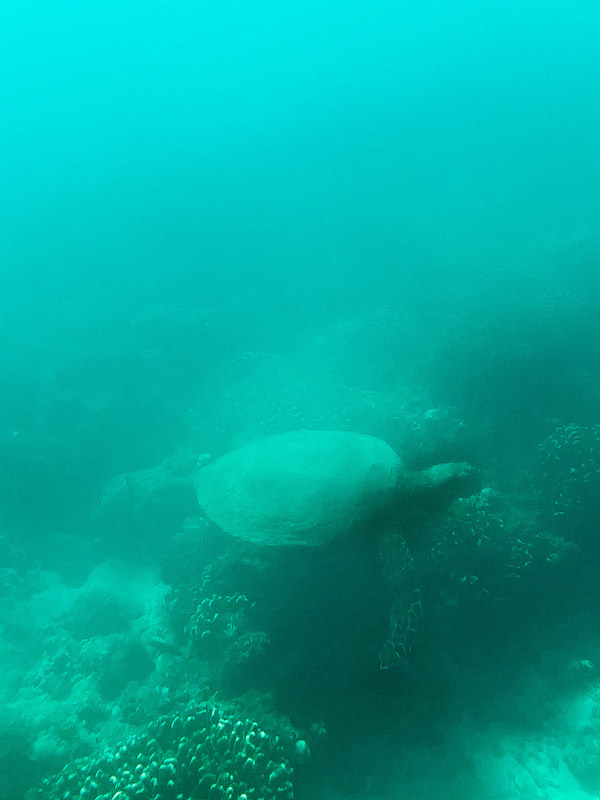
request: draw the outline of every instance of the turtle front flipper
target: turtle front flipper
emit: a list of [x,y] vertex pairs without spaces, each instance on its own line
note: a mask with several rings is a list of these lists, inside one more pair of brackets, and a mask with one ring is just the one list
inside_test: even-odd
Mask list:
[[405,664],[409,658],[418,636],[422,614],[421,596],[416,565],[404,538],[396,529],[385,532],[381,538],[381,555],[383,562],[384,579],[393,597],[390,612],[390,624],[388,636],[379,654],[379,663],[382,670]]

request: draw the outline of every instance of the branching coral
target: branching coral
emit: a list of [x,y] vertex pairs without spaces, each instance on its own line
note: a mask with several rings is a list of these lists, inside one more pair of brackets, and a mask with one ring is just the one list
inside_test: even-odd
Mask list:
[[195,706],[187,706],[185,714],[164,716],[151,723],[143,734],[133,736],[122,744],[104,751],[101,755],[80,759],[68,765],[57,775],[43,781],[41,787],[29,793],[29,800],[170,800],[183,797],[193,800],[286,800],[293,798],[293,760],[299,753],[305,762],[306,746],[304,740],[267,732],[255,721],[220,711],[208,702]]

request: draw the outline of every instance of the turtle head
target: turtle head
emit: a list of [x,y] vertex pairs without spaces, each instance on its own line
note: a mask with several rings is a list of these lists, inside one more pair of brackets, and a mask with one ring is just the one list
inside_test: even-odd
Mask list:
[[479,489],[481,484],[480,472],[468,462],[453,462],[434,465],[422,472],[424,489],[431,489],[435,495],[439,496],[441,500],[451,500],[461,496],[469,496]]
[[447,485],[453,483],[459,486],[463,484],[466,485],[474,479],[479,473],[474,466],[467,462],[449,462],[435,465],[423,471],[423,475],[432,487]]
[[467,496],[478,490],[481,482],[478,470],[467,462],[452,462],[438,464],[423,470],[412,471],[408,470],[400,471],[398,475],[397,490],[407,500],[414,499],[420,503],[424,498],[431,499],[435,504],[447,502],[461,496]]

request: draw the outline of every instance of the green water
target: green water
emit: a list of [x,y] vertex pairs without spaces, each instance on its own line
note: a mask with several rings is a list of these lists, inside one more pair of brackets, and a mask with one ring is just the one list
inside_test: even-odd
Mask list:
[[[113,791],[83,788],[83,773],[125,742],[135,752],[139,735],[209,699],[220,712],[305,743],[290,756],[297,800],[433,800],[591,800],[600,795],[598,598],[600,491],[600,8],[596,2],[320,2],[109,0],[91,3],[4,0],[0,13],[0,681],[0,800],[111,799]],[[195,464],[266,436],[300,429],[352,431],[385,439],[414,471],[449,461],[473,463],[480,481],[368,525],[367,536],[302,554],[242,550],[204,517],[194,491]],[[392,670],[378,670],[390,615],[421,627],[406,634],[413,652]],[[138,800],[203,800],[208,788],[182,780],[181,786],[139,791]],[[292,797],[268,772],[250,781],[249,800]],[[246,799],[238,774],[211,794],[208,800]],[[166,736],[155,749],[160,762],[179,747]],[[125,780],[114,800],[134,800]],[[73,776],[67,795],[57,776]],[[301,759],[307,739],[314,758]]]
[[456,3],[309,3],[140,3],[127,1],[90,8],[80,4],[10,3],[3,6],[2,249],[7,291],[45,303],[63,292],[183,298],[226,297],[243,291],[271,300],[291,294],[304,307],[320,292],[320,312],[326,317],[330,303],[386,302],[427,285],[431,275],[445,287],[500,273],[509,283],[513,273],[531,272],[544,284],[548,249],[596,236],[598,208],[598,17],[596,3]]

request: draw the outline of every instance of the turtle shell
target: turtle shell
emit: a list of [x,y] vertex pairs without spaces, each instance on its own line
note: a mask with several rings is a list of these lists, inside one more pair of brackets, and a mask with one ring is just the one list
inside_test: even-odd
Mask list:
[[378,438],[353,432],[301,430],[271,436],[236,449],[197,469],[196,488],[199,504],[207,516],[230,535],[261,545],[280,546],[291,545],[320,546],[348,534],[366,522],[389,503],[402,469],[401,459],[387,443]]

